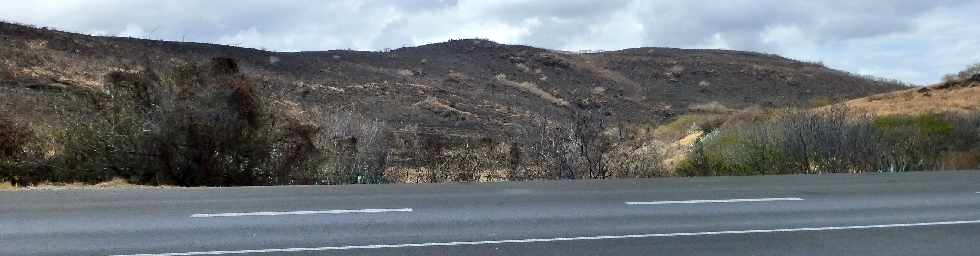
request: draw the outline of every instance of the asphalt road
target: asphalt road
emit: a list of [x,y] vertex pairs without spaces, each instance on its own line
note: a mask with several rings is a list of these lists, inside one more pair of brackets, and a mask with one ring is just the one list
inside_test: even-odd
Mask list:
[[0,192],[0,255],[756,255],[980,255],[980,171],[864,175],[677,178],[627,180],[452,184],[319,186],[32,191]]

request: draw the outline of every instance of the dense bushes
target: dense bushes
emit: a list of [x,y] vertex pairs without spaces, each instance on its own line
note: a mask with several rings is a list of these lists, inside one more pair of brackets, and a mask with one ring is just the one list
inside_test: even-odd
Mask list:
[[888,116],[878,117],[856,114],[843,107],[833,107],[822,111],[789,111],[767,121],[742,123],[738,125],[725,127],[708,133],[693,146],[688,158],[677,167],[678,174],[690,176],[713,175],[747,175],[766,174],[868,172],[977,168],[976,162],[966,161],[980,154],[980,115],[942,114],[925,114],[910,116]]
[[609,176],[620,178],[649,178],[669,175],[668,169],[663,165],[664,159],[663,160],[664,153],[662,148],[656,145],[651,145],[634,149],[630,147],[620,147],[612,150],[605,156],[604,160],[609,169]]
[[[231,59],[216,58],[208,65],[187,65],[161,73],[150,70],[110,72],[105,78],[105,92],[90,94],[98,110],[87,119],[70,122],[66,127],[41,137],[33,136],[30,128],[13,122],[0,122],[0,135],[4,136],[2,164],[5,180],[29,180],[24,184],[38,182],[80,182],[93,183],[121,177],[135,183],[192,186],[262,185],[269,184],[312,184],[322,182],[314,175],[327,159],[316,142],[321,126],[304,122],[270,105],[278,103],[259,96],[253,81],[237,73],[237,64]],[[37,164],[29,165],[25,159],[41,159],[24,154],[41,151],[25,149],[31,139],[35,145],[47,139],[55,143],[51,154]]]
[[0,156],[4,159],[11,158],[22,153],[24,148],[31,140],[32,134],[28,131],[30,131],[29,127],[8,117],[6,113],[0,112]]
[[632,141],[627,138],[633,135],[623,124],[611,128],[606,124],[605,113],[595,110],[572,114],[573,123],[552,122],[545,120],[535,124],[522,132],[518,136],[525,155],[521,160],[521,168],[517,168],[516,179],[576,179],[583,178],[602,179],[612,177],[630,178],[664,176],[669,173],[663,163],[664,149],[659,145],[647,145],[638,141]]
[[685,115],[655,130],[653,137],[670,142],[696,137],[688,129],[698,129],[702,135],[673,173],[665,164],[665,151],[680,152],[681,144],[650,143],[631,134],[626,124],[606,122],[609,114],[600,106],[578,104],[576,108],[562,110],[557,119],[537,118],[529,126],[516,126],[511,138],[451,136],[409,124],[396,130],[380,120],[358,114],[357,109],[333,110],[301,109],[288,102],[260,96],[266,82],[237,73],[240,68],[233,60],[218,58],[207,64],[192,64],[161,72],[152,70],[116,71],[106,74],[104,91],[85,93],[98,110],[83,120],[66,118],[67,127],[38,129],[28,123],[0,112],[0,180],[24,185],[39,182],[100,182],[119,177],[138,184],[170,184],[188,186],[274,185],[279,184],[346,184],[404,182],[462,182],[508,180],[630,177],[785,174],[980,168],[980,115],[936,114],[874,117],[836,106],[813,111],[792,110],[776,111],[754,108],[738,111],[726,110]]
[[9,182],[19,185],[25,185],[31,183],[31,179],[41,170],[44,168],[43,161],[43,145],[39,139],[32,131],[31,126],[22,121],[14,119],[7,113],[0,111],[0,182]]
[[437,134],[425,133],[414,129],[399,133],[394,140],[393,150],[397,152],[391,160],[391,165],[386,175],[389,182],[460,182],[493,181],[513,179],[515,167],[513,160],[519,161],[511,151],[514,147],[508,147],[508,143],[499,143],[490,138],[464,138],[460,137],[452,138]]
[[385,182],[384,173],[388,160],[389,152],[387,125],[382,121],[371,119],[351,111],[328,113],[313,111],[309,117],[310,123],[318,127],[313,140],[316,151],[323,157],[319,166],[311,173],[315,178],[315,184],[348,184],[381,183]]
[[581,162],[579,157],[581,153],[572,126],[566,123],[550,122],[544,118],[534,125],[519,133],[520,139],[525,142],[526,162],[517,174],[518,177],[529,179],[560,179],[574,179],[579,177]]
[[[0,181],[13,181],[23,185],[41,182],[73,182],[96,183],[119,177],[138,184],[168,184],[184,186],[225,186],[291,184],[345,184],[399,182],[404,181],[398,169],[426,169],[424,182],[500,180],[509,177],[510,173],[502,170],[520,165],[506,143],[493,143],[492,139],[451,138],[419,131],[394,135],[384,122],[360,115],[355,110],[337,111],[301,110],[288,103],[262,97],[255,84],[262,82],[237,73],[238,67],[233,60],[219,58],[206,65],[188,65],[161,72],[150,70],[112,72],[106,75],[104,92],[85,93],[98,110],[83,120],[72,120],[64,127],[38,137],[26,123],[9,121],[0,114],[0,135],[3,143],[0,149]],[[53,147],[51,157],[42,158],[39,154],[44,146]],[[43,141],[51,141],[54,145],[44,145]]]
[[[100,101],[102,108],[94,119],[70,125],[63,136],[64,151],[60,167],[49,179],[56,181],[72,181],[95,182],[116,177],[123,177],[139,183],[188,185],[253,185],[282,182],[281,176],[266,171],[278,164],[273,154],[303,154],[295,152],[274,152],[277,140],[285,140],[297,144],[302,141],[289,141],[302,132],[302,127],[280,127],[280,119],[266,108],[264,100],[258,97],[249,81],[228,68],[219,68],[229,64],[216,58],[211,69],[195,65],[184,66],[166,73],[161,77],[151,70],[136,72],[112,72],[107,77],[106,95]],[[297,145],[288,149],[302,151],[307,149]],[[291,165],[303,165],[306,159],[300,159]]]

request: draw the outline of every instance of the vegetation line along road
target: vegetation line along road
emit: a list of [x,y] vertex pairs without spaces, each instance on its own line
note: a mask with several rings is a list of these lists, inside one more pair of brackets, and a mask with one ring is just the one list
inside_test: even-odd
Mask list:
[[850,74],[815,63],[744,51],[642,48],[592,53],[570,53],[471,38],[380,52],[341,51],[282,53],[215,45],[90,36],[0,22],[0,121],[0,182],[16,187],[67,184],[131,183],[145,185],[208,186],[470,182],[691,176],[887,172],[980,168],[980,66],[974,65],[934,86],[917,88],[891,80]]

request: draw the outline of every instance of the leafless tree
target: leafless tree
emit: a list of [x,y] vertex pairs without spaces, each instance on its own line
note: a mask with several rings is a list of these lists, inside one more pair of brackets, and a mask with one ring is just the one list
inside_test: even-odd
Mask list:
[[606,127],[606,118],[600,109],[584,110],[577,114],[574,123],[573,131],[579,147],[579,152],[586,162],[589,172],[589,177],[595,179],[603,179],[608,176],[607,169],[603,160],[604,154],[609,150],[610,146],[609,142],[603,139],[601,136]]

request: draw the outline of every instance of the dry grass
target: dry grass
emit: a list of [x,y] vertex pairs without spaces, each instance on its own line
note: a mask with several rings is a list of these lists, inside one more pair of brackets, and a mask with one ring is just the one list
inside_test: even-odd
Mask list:
[[384,176],[388,182],[397,183],[431,183],[431,171],[427,168],[423,167],[415,168],[389,167],[384,170]]
[[452,103],[435,97],[430,96],[426,98],[426,99],[415,104],[415,106],[431,111],[439,115],[449,118],[455,118],[461,120],[474,119],[478,117],[474,114],[469,112],[463,111],[451,106]]
[[621,73],[606,68],[609,60],[599,56],[582,55],[580,58],[574,58],[568,61],[577,69],[585,71],[593,74],[599,77],[635,88],[640,88],[642,85],[626,76]]
[[657,140],[672,142],[686,137],[700,128],[707,125],[708,126],[722,122],[725,118],[725,115],[715,114],[708,114],[700,113],[698,114],[686,114],[679,117],[675,120],[667,124],[657,127],[654,131],[654,136]]
[[55,190],[80,189],[105,189],[128,188],[171,188],[171,186],[158,186],[138,185],[130,183],[129,181],[123,178],[116,177],[108,181],[101,182],[96,184],[88,184],[76,182],[70,183],[43,183],[25,188],[26,189]]
[[93,187],[104,188],[116,188],[133,187],[137,185],[131,184],[128,180],[121,178],[117,177],[107,181],[103,182],[93,185]]
[[713,101],[708,103],[703,103],[693,104],[689,105],[688,110],[692,112],[711,113],[724,114],[736,112],[736,110],[727,107],[717,101]]
[[696,131],[678,140],[671,143],[665,147],[664,152],[665,157],[663,162],[665,169],[672,171],[676,169],[677,165],[687,158],[687,155],[691,148],[704,134],[700,131]]
[[971,151],[956,151],[948,152],[943,156],[942,163],[943,169],[952,170],[970,170],[980,168],[980,151],[976,150]]
[[499,168],[487,170],[482,170],[477,173],[477,182],[499,182],[508,181],[512,178],[511,174],[511,170]]
[[[111,70],[110,66],[114,66],[114,61],[106,58],[80,58],[76,53],[50,48],[46,40],[30,40],[23,43],[22,47],[17,47],[0,49],[0,56],[12,59],[20,65],[7,65],[19,67],[9,67],[15,77],[28,77],[40,81],[51,81],[53,87],[79,87],[93,89],[102,89],[102,75]],[[31,60],[44,60],[39,62]]]
[[[693,113],[683,115],[671,122],[660,126],[654,130],[653,135],[655,141],[662,144],[663,159],[662,162],[663,168],[667,171],[666,175],[673,175],[673,171],[679,163],[686,159],[688,153],[695,142],[704,135],[703,129],[712,126],[717,126],[731,119],[733,114],[722,114],[715,112],[710,112],[706,113]],[[741,113],[748,113],[754,111],[754,109],[735,112],[735,116]]]
[[950,112],[967,113],[980,111],[980,87],[969,87],[967,88],[935,89],[924,90],[918,89],[911,89],[897,92],[875,95],[860,99],[852,100],[845,103],[848,106],[854,109],[880,115],[911,114],[941,112]]
[[[393,167],[389,167],[383,172],[387,182],[416,184],[423,183],[432,183],[433,172],[431,169],[424,167],[415,168]],[[493,169],[481,170],[476,173],[475,182],[496,182],[509,181],[512,177],[510,169],[500,168],[491,168]]]
[[7,191],[18,190],[19,188],[13,185],[8,181],[4,180],[0,180],[0,191]]
[[567,106],[570,104],[566,101],[558,97],[539,88],[536,84],[529,82],[518,82],[512,81],[507,79],[506,75],[502,74],[497,74],[496,79],[501,83],[507,85],[532,94],[536,95],[545,100],[551,103],[561,106]]

